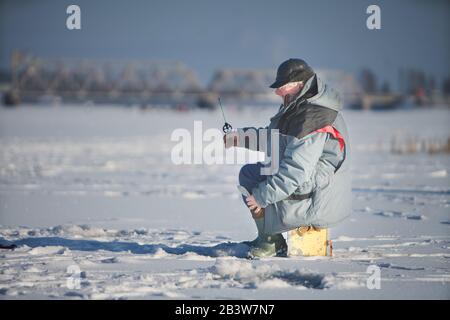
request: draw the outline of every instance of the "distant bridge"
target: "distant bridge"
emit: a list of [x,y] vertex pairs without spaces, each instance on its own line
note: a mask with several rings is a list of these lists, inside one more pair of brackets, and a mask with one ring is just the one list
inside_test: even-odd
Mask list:
[[[224,100],[239,103],[278,103],[279,99],[273,93],[269,86],[273,81],[276,71],[271,69],[220,69],[216,71],[206,88],[202,87],[194,71],[179,62],[173,61],[84,59],[57,58],[42,58],[15,52],[12,59],[13,91],[19,96],[21,100],[31,102],[38,101],[44,97],[56,97],[67,102],[75,102],[92,101],[98,103],[111,103],[153,105],[177,105],[213,107],[218,96],[222,96]],[[355,84],[351,76],[340,72],[318,71],[338,84],[349,84],[345,91],[355,91]]]

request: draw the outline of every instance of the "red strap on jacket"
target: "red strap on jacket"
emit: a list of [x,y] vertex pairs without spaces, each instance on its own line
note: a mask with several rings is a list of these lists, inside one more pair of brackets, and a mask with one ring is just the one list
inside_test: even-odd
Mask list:
[[315,132],[323,132],[330,133],[334,138],[338,140],[340,146],[340,150],[342,151],[344,147],[345,143],[344,138],[339,131],[330,125],[328,125],[324,127],[314,131]]

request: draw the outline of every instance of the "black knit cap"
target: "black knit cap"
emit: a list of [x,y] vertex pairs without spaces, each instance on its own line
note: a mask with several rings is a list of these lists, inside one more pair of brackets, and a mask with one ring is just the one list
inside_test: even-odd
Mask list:
[[277,71],[276,80],[270,87],[273,88],[278,88],[290,82],[305,81],[315,74],[313,70],[304,60],[298,59],[289,59],[284,62],[279,66]]

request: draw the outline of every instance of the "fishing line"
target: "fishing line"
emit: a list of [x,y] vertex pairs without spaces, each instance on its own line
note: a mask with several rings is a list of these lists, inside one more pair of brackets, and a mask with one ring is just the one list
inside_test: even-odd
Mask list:
[[225,114],[222,106],[220,97],[218,97],[218,100],[219,104],[223,117],[224,121],[224,125],[223,125],[222,129],[224,133],[228,133],[232,130],[232,126],[226,120]]

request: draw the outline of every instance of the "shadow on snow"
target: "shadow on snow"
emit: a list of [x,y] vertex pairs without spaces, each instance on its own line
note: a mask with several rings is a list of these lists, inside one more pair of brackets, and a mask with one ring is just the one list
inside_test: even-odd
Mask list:
[[213,257],[228,256],[232,256],[240,258],[245,258],[248,251],[248,245],[241,243],[233,243],[231,242],[221,243],[214,246],[207,246],[183,244],[175,247],[171,247],[164,244],[140,244],[133,242],[123,242],[117,241],[105,242],[94,240],[72,239],[68,239],[60,237],[30,237],[11,242],[5,240],[0,238],[1,244],[13,244],[17,246],[25,245],[32,248],[50,246],[62,246],[71,250],[86,251],[96,251],[101,250],[115,252],[130,252],[134,254],[154,254],[160,249],[164,250],[167,254],[182,255],[188,253],[194,253],[203,256]]

